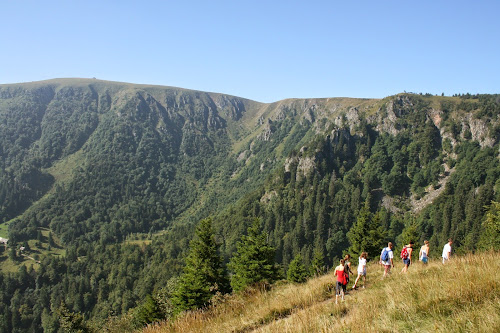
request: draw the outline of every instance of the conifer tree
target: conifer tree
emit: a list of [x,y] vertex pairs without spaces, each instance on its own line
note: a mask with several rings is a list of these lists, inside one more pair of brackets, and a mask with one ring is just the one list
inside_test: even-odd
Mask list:
[[489,207],[489,210],[485,216],[482,225],[482,233],[479,240],[479,248],[489,250],[494,250],[498,251],[500,248],[500,203],[493,201]]
[[146,298],[140,306],[136,308],[134,316],[134,320],[138,326],[143,326],[150,323],[163,319],[158,303],[153,298],[151,295],[147,295]]
[[307,271],[304,265],[301,255],[299,254],[290,262],[287,273],[287,277],[288,281],[293,282],[302,283],[306,281],[308,276]]
[[63,302],[56,311],[58,317],[60,329],[59,330],[60,332],[77,333],[81,333],[90,332],[90,330],[85,323],[83,315],[80,313],[71,312]]
[[265,232],[260,232],[260,221],[256,218],[252,225],[248,229],[248,235],[243,235],[237,245],[237,250],[231,260],[229,267],[234,273],[231,279],[231,286],[236,291],[240,291],[253,284],[260,282],[272,282],[278,278],[278,268],[274,261],[275,249],[267,243]]
[[377,256],[380,251],[383,247],[385,242],[385,233],[381,225],[379,214],[374,215],[369,211],[367,203],[366,205],[360,209],[356,223],[351,228],[347,234],[350,244],[351,244],[348,251],[355,260],[363,252],[367,252],[369,258],[373,258]]
[[348,232],[346,237],[349,239],[350,245],[348,252],[352,255],[358,255],[366,250],[368,239],[368,228],[371,217],[371,214],[367,208],[365,206],[359,211],[358,216],[356,221]]
[[325,262],[325,257],[322,250],[316,249],[314,252],[314,256],[312,261],[311,262],[310,270],[310,274],[314,276],[319,276],[325,272],[326,271]]
[[226,271],[221,258],[218,252],[218,247],[212,227],[212,221],[208,219],[201,220],[196,230],[194,239],[190,242],[190,251],[186,259],[186,265],[183,273],[180,278],[179,284],[172,297],[172,303],[174,307],[174,315],[183,311],[202,307],[207,305],[212,296],[219,292],[225,293],[229,291],[229,284]]
[[382,225],[382,211],[378,210],[372,217],[370,221],[368,233],[368,240],[367,245],[365,250],[368,254],[368,258],[375,258],[379,255],[382,248],[386,246],[387,240],[387,232]]
[[400,238],[399,239],[398,246],[402,248],[403,246],[408,245],[410,241],[417,242],[419,241],[419,234],[417,230],[417,227],[412,217],[405,228],[404,228]]

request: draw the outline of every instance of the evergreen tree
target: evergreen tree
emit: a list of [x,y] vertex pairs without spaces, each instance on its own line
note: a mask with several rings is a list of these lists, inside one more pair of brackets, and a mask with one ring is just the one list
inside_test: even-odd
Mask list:
[[13,261],[16,261],[17,259],[17,253],[16,249],[14,245],[12,245],[10,246],[9,255],[9,259]]
[[289,267],[288,266],[287,277],[288,281],[293,282],[302,283],[306,281],[308,276],[307,272],[302,259],[301,255],[299,254],[291,261]]
[[348,251],[355,260],[363,252],[367,252],[369,258],[373,258],[377,257],[384,245],[385,241],[385,232],[382,227],[379,213],[373,215],[368,209],[368,203],[358,212],[358,217],[356,223],[351,228],[347,234],[350,244]]
[[353,257],[360,254],[366,250],[368,243],[368,233],[370,220],[372,215],[369,211],[367,207],[364,207],[359,211],[358,216],[356,221],[348,232],[347,237],[350,243],[348,251]]
[[415,224],[411,222],[406,226],[401,235],[400,240],[401,241],[397,242],[401,244],[398,244],[401,248],[406,245],[411,241],[416,242],[418,243],[419,239],[417,228]]
[[323,253],[319,250],[315,250],[313,260],[311,261],[310,272],[311,275],[316,276],[322,275],[326,270],[325,263],[325,258]]
[[49,232],[48,237],[48,242],[50,247],[55,247],[56,245],[51,232]]
[[500,250],[500,203],[493,201],[490,206],[488,211],[482,224],[483,231],[480,238],[479,243],[479,248],[488,250],[492,249],[497,251]]
[[163,316],[162,316],[159,305],[151,295],[147,295],[145,300],[136,310],[134,316],[134,320],[137,326],[143,326],[149,323],[155,322],[161,320]]
[[237,250],[235,254],[232,258],[229,267],[234,273],[231,280],[231,285],[235,291],[240,291],[250,285],[260,282],[265,282],[272,283],[278,276],[278,268],[274,261],[275,249],[267,243],[265,232],[260,232],[260,221],[256,218],[254,222],[248,229],[248,234],[242,236],[240,241],[237,244]]
[[229,291],[229,286],[227,274],[218,251],[219,246],[216,242],[211,219],[205,219],[200,221],[195,233],[195,237],[190,244],[190,251],[186,259],[186,265],[183,273],[180,278],[179,284],[172,297],[172,303],[174,307],[174,315],[183,311],[202,307],[207,305],[212,296],[219,292],[225,293]]
[[86,324],[83,315],[79,313],[72,312],[66,307],[63,302],[56,311],[59,320],[60,332],[69,333],[81,333],[90,332],[90,330]]
[[379,209],[372,217],[369,224],[368,236],[368,240],[366,248],[366,252],[368,253],[368,258],[377,258],[382,248],[386,246],[387,242],[387,232],[382,225],[383,221],[382,222],[384,213]]

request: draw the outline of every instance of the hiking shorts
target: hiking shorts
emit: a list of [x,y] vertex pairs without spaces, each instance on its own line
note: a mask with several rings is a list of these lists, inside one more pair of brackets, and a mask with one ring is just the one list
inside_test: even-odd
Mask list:
[[341,282],[337,281],[336,284],[336,294],[339,295],[340,295],[341,291],[345,290],[344,287],[344,286]]
[[403,262],[404,264],[409,266],[411,263],[411,262],[410,258],[406,258],[408,259],[403,259]]

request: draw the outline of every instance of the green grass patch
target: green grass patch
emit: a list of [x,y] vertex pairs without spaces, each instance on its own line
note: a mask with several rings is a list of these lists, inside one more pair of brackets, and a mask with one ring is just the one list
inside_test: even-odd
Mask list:
[[0,237],[4,238],[8,238],[8,226],[10,222],[5,222],[7,223],[0,224]]
[[124,243],[124,244],[129,245],[135,245],[144,246],[148,245],[152,243],[152,240],[148,239],[143,239],[145,240],[126,240]]
[[[50,230],[46,228],[40,228],[43,237],[43,241],[35,240],[30,240],[27,242],[30,249],[19,254],[17,260],[13,261],[9,257],[10,248],[8,248],[0,254],[0,272],[8,273],[9,272],[13,273],[18,271],[20,266],[24,265],[28,267],[32,264],[35,270],[40,266],[38,262],[44,260],[42,259],[48,256],[55,256],[62,257],[66,255],[66,249],[59,245],[59,241],[57,237],[53,236],[56,246],[49,247],[48,238]],[[17,244],[18,249],[23,244]]]
[[66,182],[72,178],[73,174],[73,170],[79,165],[81,165],[83,154],[83,150],[78,151],[62,160],[61,160],[56,163],[51,167],[45,170],[47,172],[53,176],[55,180],[55,183],[62,183]]

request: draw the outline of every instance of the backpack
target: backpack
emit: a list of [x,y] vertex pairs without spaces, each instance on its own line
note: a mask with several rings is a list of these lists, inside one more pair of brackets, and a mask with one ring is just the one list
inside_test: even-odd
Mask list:
[[389,259],[389,250],[388,252],[387,248],[384,248],[382,252],[381,259],[383,261],[387,262]]
[[407,247],[405,245],[401,251],[401,255],[399,256],[403,259],[408,259],[409,254],[408,253]]

